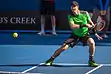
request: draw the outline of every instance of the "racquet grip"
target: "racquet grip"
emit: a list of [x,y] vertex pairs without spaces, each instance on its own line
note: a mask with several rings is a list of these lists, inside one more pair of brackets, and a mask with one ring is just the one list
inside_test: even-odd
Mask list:
[[85,25],[80,25],[80,28],[84,27],[88,27]]

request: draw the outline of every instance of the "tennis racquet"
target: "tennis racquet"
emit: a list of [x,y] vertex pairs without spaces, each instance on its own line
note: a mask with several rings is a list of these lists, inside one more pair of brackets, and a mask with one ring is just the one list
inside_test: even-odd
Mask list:
[[104,29],[105,25],[105,21],[99,16],[97,20],[97,23],[95,25],[95,29],[98,31],[102,31]]

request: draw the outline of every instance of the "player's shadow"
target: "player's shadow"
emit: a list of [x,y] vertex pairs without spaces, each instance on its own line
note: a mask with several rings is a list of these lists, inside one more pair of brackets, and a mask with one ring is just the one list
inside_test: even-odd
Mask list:
[[38,67],[91,67],[87,65],[62,65],[58,64],[60,65],[56,64],[52,64],[51,66],[48,66],[44,64],[43,64]]
[[44,64],[20,64],[16,65],[0,65],[0,67],[7,66],[16,66],[14,67],[21,66],[31,66],[44,67],[91,67],[86,64],[81,64],[83,65],[79,64],[68,64],[70,65],[66,64],[53,64],[50,66],[48,66]]

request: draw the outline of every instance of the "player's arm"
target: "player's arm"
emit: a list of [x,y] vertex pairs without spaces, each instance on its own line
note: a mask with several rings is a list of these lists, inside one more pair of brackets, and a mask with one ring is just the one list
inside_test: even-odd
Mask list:
[[96,36],[97,32],[95,28],[95,24],[92,22],[91,17],[90,17],[88,12],[86,12],[88,19],[89,24],[92,25],[92,30]]
[[74,21],[69,21],[70,27],[72,30],[78,28],[87,27],[87,25],[83,25],[75,24]]
[[84,25],[75,24],[72,17],[70,16],[72,15],[68,15],[68,19],[70,27],[72,30],[78,28],[84,27]]
[[73,30],[73,29],[80,28],[80,25],[74,23],[74,21],[69,21],[70,28]]
[[93,26],[91,27],[95,27],[94,23],[92,22],[91,17],[90,17],[88,12],[86,12],[88,19],[89,24]]
[[95,30],[95,26],[92,30],[94,33],[94,35],[99,39],[97,40],[102,40],[103,38],[99,35],[98,34],[96,28]]
[[97,30],[96,31],[95,26],[90,17],[87,11],[88,20],[89,22],[92,26],[92,30],[94,33],[94,35],[99,39],[97,40],[102,40],[103,38],[102,37],[98,35]]

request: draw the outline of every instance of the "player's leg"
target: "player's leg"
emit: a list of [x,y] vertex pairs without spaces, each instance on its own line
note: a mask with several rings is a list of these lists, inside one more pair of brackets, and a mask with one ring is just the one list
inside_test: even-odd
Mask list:
[[57,58],[62,52],[66,50],[70,47],[74,47],[79,41],[79,38],[77,36],[73,35],[72,35],[67,39],[66,39],[62,46],[56,50],[49,60],[46,61],[46,65],[52,65],[53,62],[55,58]]
[[52,28],[52,34],[55,35],[56,35],[56,19],[54,15],[51,15]]
[[99,10],[96,8],[93,9],[93,13],[92,20],[95,25],[97,23],[97,19],[100,14]]
[[95,47],[95,40],[94,42],[93,38],[89,38],[91,37],[87,38],[87,44],[89,47],[89,61],[88,62],[89,66],[97,66],[99,65],[95,63],[97,62],[94,61]]
[[102,31],[102,37],[107,38],[106,31],[107,21],[106,14],[107,10],[100,10],[101,17],[102,17],[105,23],[105,27]]
[[67,45],[64,43],[61,47],[57,49],[51,57],[52,58],[48,59],[45,63],[47,63],[45,64],[49,66],[52,65],[53,62],[55,58],[57,58],[61,53],[69,48],[69,45]]
[[37,34],[41,35],[45,35],[44,27],[45,23],[45,16],[43,15],[41,15],[41,31]]
[[108,34],[107,36],[106,31],[108,31],[110,23],[110,7],[108,7],[107,11],[106,9],[106,14],[104,15],[105,27],[102,32],[103,32],[103,33],[102,37],[107,38],[108,38]]
[[41,35],[45,35],[45,30],[44,32],[45,24],[45,15],[47,14],[46,7],[46,3],[47,2],[43,1],[41,3],[41,9],[40,7],[41,11],[40,13],[41,15],[40,19],[41,25],[41,31],[37,34]]
[[108,21],[106,17],[107,16],[104,16],[104,20],[105,24],[104,22],[105,26],[102,31],[102,37],[107,38],[108,38],[108,34],[107,36],[106,32],[108,29]]
[[55,2],[53,1],[54,2],[49,2],[48,7],[47,5],[49,14],[51,16],[51,20],[52,28],[52,34],[55,35],[56,35],[56,23],[55,10]]

